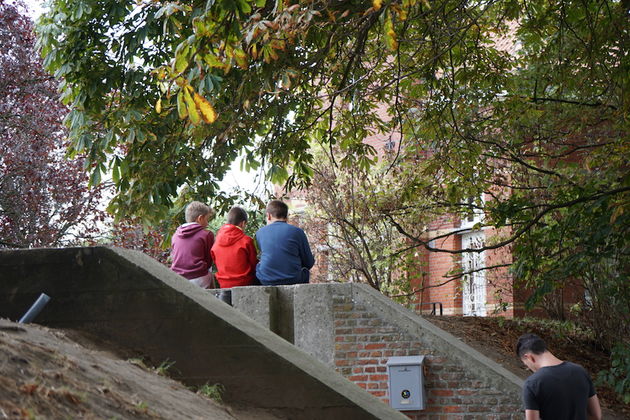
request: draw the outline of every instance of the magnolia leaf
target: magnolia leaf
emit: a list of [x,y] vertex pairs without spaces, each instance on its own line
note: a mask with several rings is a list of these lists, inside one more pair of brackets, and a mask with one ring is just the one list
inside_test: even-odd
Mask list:
[[156,113],[160,114],[162,109],[162,105],[161,98],[159,98],[155,105],[155,109]]
[[210,124],[216,120],[217,116],[216,112],[211,104],[202,96],[195,92],[193,96],[193,99],[197,107],[201,114],[202,119],[207,123]]

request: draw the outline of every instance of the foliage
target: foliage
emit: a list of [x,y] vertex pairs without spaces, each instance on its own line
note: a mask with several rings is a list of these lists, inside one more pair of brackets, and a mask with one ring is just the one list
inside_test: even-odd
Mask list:
[[[248,216],[248,220],[244,230],[246,234],[253,238],[257,230],[266,224],[264,210],[258,209],[248,210],[247,206],[240,206],[247,211]],[[216,234],[223,225],[227,223],[227,212],[216,216],[210,223],[208,228]]]
[[169,376],[170,372],[170,371],[175,364],[175,362],[168,359],[160,363],[160,365],[154,368],[155,373],[161,376]]
[[0,106],[0,247],[39,247],[78,244],[94,240],[99,234],[99,225],[105,214],[98,207],[105,185],[88,189],[88,179],[83,170],[88,163],[82,155],[70,160],[65,159],[65,152],[68,145],[62,120],[68,110],[58,102],[54,81],[43,69],[34,49],[35,40],[33,25],[20,2],[9,4],[3,1],[0,5]]
[[[396,191],[392,185],[397,181],[385,173],[386,166],[381,165],[370,171],[356,167],[343,169],[337,168],[322,150],[315,157],[313,183],[305,194],[310,204],[307,211],[305,227],[313,237],[314,242],[324,246],[328,273],[328,277],[341,281],[364,282],[388,295],[395,295],[408,292],[409,283],[404,274],[418,268],[416,262],[411,269],[412,252],[406,239],[382,215],[398,208],[398,199],[395,195]],[[416,225],[423,223],[418,217]]]
[[218,403],[222,403],[222,396],[225,391],[225,387],[221,384],[217,383],[213,385],[210,385],[206,383],[197,390],[197,394],[202,395],[213,400]]
[[[239,154],[248,168],[264,168],[272,181],[300,187],[316,177],[313,144],[327,151],[334,168],[367,172],[376,160],[375,150],[365,139],[384,138],[395,144],[392,159],[382,173],[399,181],[389,184],[395,207],[378,207],[381,217],[413,246],[455,254],[513,247],[515,275],[534,290],[531,305],[574,279],[594,290],[593,303],[615,295],[613,314],[626,315],[628,201],[630,181],[627,164],[630,78],[628,3],[611,0],[501,0],[482,2],[455,0],[417,1],[413,0],[332,2],[327,0],[148,2],[102,0],[96,8],[81,0],[53,0],[51,12],[37,25],[46,66],[61,80],[62,97],[72,109],[66,121],[70,129],[73,153],[87,153],[94,183],[110,170],[118,191],[109,208],[119,215],[134,214],[146,220],[163,220],[179,198],[215,199],[219,206],[228,207],[234,198],[217,195],[217,182]],[[448,215],[463,218],[479,212],[486,216],[481,224],[499,229],[505,236],[476,250],[440,250],[429,226],[418,222]],[[615,275],[597,277],[588,269],[591,262]],[[602,313],[595,305],[587,312],[601,319]],[[462,233],[455,229],[440,236]],[[609,334],[604,344],[615,341]]]
[[630,346],[621,344],[619,344],[614,347],[613,348],[611,356],[611,369],[599,373],[598,380],[601,383],[605,383],[613,387],[615,391],[623,400],[624,404],[630,404]]
[[114,246],[141,251],[162,263],[167,264],[169,256],[170,236],[167,232],[165,223],[161,226],[155,227],[143,225],[140,220],[128,218],[113,224],[112,230],[107,242]]

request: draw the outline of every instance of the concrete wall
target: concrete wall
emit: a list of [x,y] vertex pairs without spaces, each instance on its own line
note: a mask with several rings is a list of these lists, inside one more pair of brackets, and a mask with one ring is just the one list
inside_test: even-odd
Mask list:
[[[166,360],[175,362],[172,370],[186,384],[222,383],[226,389],[224,399],[229,403],[247,405],[275,410],[280,417],[304,419],[395,419],[404,417],[354,385],[325,365],[268,330],[269,325],[290,339],[295,331],[301,337],[304,332],[302,326],[280,321],[293,317],[293,294],[270,291],[257,294],[259,313],[253,307],[249,314],[268,323],[265,329],[249,318],[141,253],[113,248],[91,248],[0,251],[0,316],[16,320],[24,313],[42,291],[53,299],[35,321],[46,326],[87,331],[125,351],[145,355],[154,366]],[[285,305],[277,320],[266,307],[272,299]],[[300,309],[295,316],[302,318],[307,314]],[[300,303],[306,312],[306,304]]]
[[[233,288],[233,295],[238,297],[234,302],[235,308],[248,311],[250,315],[268,313],[257,319],[268,328],[278,331],[276,325],[293,323],[293,335],[284,337],[336,370],[361,387],[384,401],[389,402],[386,362],[392,356],[426,355],[426,379],[428,406],[424,412],[406,412],[413,419],[444,417],[451,419],[523,419],[520,398],[522,380],[456,338],[365,285],[357,284],[313,284],[272,288],[262,287]],[[258,295],[275,296],[291,295],[291,299],[264,301],[271,306],[254,308]],[[281,307],[290,301],[294,303],[293,311]],[[292,319],[279,320],[283,315],[292,314]],[[267,322],[275,318],[275,324]]]

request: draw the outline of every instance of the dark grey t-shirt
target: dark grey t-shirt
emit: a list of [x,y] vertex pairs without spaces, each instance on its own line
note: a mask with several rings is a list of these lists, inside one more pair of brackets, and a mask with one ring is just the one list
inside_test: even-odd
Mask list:
[[523,389],[523,398],[525,409],[538,410],[542,419],[555,420],[587,420],[587,402],[589,398],[596,394],[591,379],[585,370],[579,365],[569,362],[564,362],[558,365],[541,368],[526,380]]

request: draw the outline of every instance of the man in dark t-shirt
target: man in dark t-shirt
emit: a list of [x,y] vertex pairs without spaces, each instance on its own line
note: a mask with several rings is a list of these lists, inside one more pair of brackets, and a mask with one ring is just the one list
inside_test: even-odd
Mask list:
[[525,334],[518,339],[516,350],[517,354],[528,368],[535,373],[524,382],[523,393],[523,400],[525,408],[526,420],[580,420],[601,419],[601,408],[590,377],[582,367],[573,363],[560,360],[548,351],[543,340],[535,334]]

